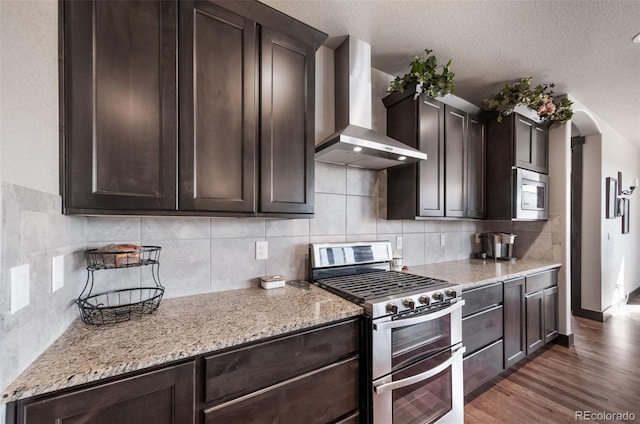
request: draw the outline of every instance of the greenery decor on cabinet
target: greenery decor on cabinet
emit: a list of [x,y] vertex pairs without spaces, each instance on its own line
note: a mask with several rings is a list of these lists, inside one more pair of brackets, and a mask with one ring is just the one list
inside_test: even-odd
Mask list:
[[503,117],[507,116],[513,113],[516,106],[521,105],[536,111],[539,118],[544,121],[549,121],[565,123],[572,118],[573,114],[572,106],[573,102],[565,97],[561,99],[555,99],[553,89],[556,84],[540,84],[535,87],[531,88],[532,77],[523,77],[519,82],[511,84],[506,84],[503,89],[494,95],[487,97],[482,103],[482,107],[488,111],[498,111],[498,116],[497,121],[501,122]]
[[451,59],[444,65],[438,65],[437,60],[430,49],[425,49],[425,55],[422,57],[417,55],[411,63],[411,71],[402,77],[397,77],[388,85],[387,92],[394,92],[398,91],[402,93],[410,85],[416,81],[418,85],[413,99],[417,99],[421,93],[433,98],[453,93],[455,84],[453,79],[455,75],[450,69]]

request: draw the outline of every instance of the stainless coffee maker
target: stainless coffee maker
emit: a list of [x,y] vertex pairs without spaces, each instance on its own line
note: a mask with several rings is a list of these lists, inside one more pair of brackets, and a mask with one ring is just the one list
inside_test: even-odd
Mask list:
[[514,246],[516,235],[508,233],[482,233],[480,235],[482,247],[482,253],[485,253],[487,258],[493,258],[503,260],[510,260],[512,261],[516,260],[514,253]]

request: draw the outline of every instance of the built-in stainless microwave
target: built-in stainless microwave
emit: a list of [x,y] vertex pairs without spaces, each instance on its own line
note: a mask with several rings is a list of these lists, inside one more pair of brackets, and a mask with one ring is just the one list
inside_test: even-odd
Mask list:
[[513,216],[514,220],[548,220],[548,199],[549,179],[547,175],[518,168],[514,168],[514,205]]

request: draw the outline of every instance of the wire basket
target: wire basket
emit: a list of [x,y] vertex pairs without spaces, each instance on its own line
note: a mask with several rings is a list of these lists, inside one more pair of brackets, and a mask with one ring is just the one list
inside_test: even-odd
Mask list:
[[[83,322],[92,325],[104,325],[113,324],[150,314],[157,310],[165,290],[160,282],[159,273],[159,257],[161,246],[142,246],[138,248],[125,251],[101,252],[96,249],[86,250],[85,255],[87,262],[87,280],[81,293],[76,300]],[[95,278],[94,273],[98,270],[137,267],[150,265],[155,287],[139,287],[122,289],[92,294]]]
[[164,292],[164,287],[149,287],[122,289],[92,295],[76,300],[81,313],[81,317],[84,322],[91,325],[102,325],[113,324],[129,320],[133,318],[139,318],[146,314],[150,314],[158,308]]
[[157,246],[141,246],[139,250],[118,251],[110,252],[102,252],[97,249],[86,250],[85,255],[87,262],[87,270],[93,270],[112,269],[143,266],[157,264],[161,247]]

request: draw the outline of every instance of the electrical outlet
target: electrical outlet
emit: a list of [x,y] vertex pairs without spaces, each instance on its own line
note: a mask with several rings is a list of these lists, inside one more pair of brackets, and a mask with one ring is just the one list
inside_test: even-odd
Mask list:
[[445,246],[446,239],[445,234],[441,234],[440,237],[440,244],[441,246]]
[[475,233],[475,242],[476,244],[480,244],[481,243],[480,234],[481,233]]
[[266,241],[256,241],[256,260],[264,260],[268,259],[268,242]]
[[30,299],[30,269],[29,264],[24,264],[10,269],[11,289],[11,314],[15,313],[19,310],[29,305]]
[[396,236],[396,249],[398,250],[402,250],[403,246],[403,241],[402,237],[398,236],[397,238]]
[[64,286],[64,255],[60,255],[52,258],[51,290],[53,294],[55,292]]

